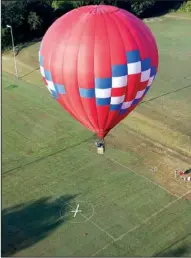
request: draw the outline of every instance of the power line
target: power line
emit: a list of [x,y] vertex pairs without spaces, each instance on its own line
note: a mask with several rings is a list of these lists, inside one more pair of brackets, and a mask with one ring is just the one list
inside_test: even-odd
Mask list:
[[191,86],[191,85],[187,85],[189,86],[186,86],[182,88],[176,90],[166,93],[163,94],[152,98],[148,100],[144,101],[141,102],[140,105],[144,103],[146,103],[154,100],[165,96],[170,94],[173,93],[183,90],[187,88],[190,88]]

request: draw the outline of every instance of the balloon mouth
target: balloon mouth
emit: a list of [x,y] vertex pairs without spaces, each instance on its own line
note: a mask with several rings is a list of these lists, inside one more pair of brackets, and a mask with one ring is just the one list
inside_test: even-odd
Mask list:
[[102,131],[100,130],[97,134],[98,137],[102,139],[104,139],[104,138],[108,133],[110,131]]

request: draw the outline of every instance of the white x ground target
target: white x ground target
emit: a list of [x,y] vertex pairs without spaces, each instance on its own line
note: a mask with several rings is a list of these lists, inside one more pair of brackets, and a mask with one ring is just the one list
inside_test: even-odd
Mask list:
[[[89,220],[93,217],[94,213],[94,209],[93,205],[87,202],[79,200],[80,201],[73,201],[69,203],[63,203],[63,205],[60,210],[60,217],[70,223],[83,223]],[[66,205],[67,207],[67,212],[66,209]]]

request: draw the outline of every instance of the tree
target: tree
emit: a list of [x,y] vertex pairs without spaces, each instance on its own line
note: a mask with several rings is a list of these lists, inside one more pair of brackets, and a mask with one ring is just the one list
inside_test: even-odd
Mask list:
[[2,50],[5,50],[5,48],[11,46],[11,39],[10,32],[8,28],[2,28],[1,33],[1,40]]
[[6,2],[8,1],[3,1],[2,6],[2,27],[6,27],[7,23],[8,24],[15,27],[13,28],[18,28],[22,26],[24,23],[26,12],[26,1],[22,0],[18,1],[12,1]]
[[53,0],[40,0],[40,1],[45,3],[46,4],[50,6],[52,5]]
[[54,20],[54,11],[51,5],[53,0],[21,0],[17,1],[2,1],[2,50],[11,45],[10,39],[10,31],[5,28],[7,24],[13,26],[15,44],[30,40],[36,37],[42,36]]
[[149,10],[147,9],[151,9],[155,4],[155,1],[157,0],[146,0],[142,1],[138,0],[131,0],[131,12],[138,16],[140,16],[145,12]]
[[73,4],[74,8],[81,7],[79,6],[92,5],[96,5],[103,4],[107,5],[105,4],[110,5],[116,5],[117,1],[115,0],[104,0],[106,1],[102,0],[88,0],[90,1],[86,0],[88,1],[84,0],[80,0],[82,1],[71,1]]
[[56,9],[55,10],[59,8],[63,8],[67,5],[70,4],[70,1],[64,0],[54,0],[52,3],[52,8]]
[[6,28],[6,25],[11,25],[13,28],[15,45],[19,42],[24,39],[25,35],[23,32],[26,25],[26,21],[25,23],[27,13],[26,10],[26,1],[22,0],[18,1],[3,1],[2,4],[2,48],[3,50],[8,47],[12,45],[11,44],[10,30]]
[[[28,0],[27,9],[28,16],[27,21],[28,23],[30,20],[30,24],[28,24],[30,27],[31,29],[31,19],[33,19],[35,21],[36,25],[37,26],[41,26],[41,31],[44,32],[45,32],[52,23],[54,20],[54,9],[48,4],[46,0]],[[36,13],[36,17],[33,13],[31,17],[31,12]],[[38,31],[40,28],[38,27]],[[29,17],[30,14],[30,19]]]
[[40,17],[34,12],[30,12],[28,18],[28,23],[30,27],[31,30],[34,31],[40,30],[42,23],[42,21]]
[[102,4],[113,5],[117,5],[117,0],[87,0],[74,1],[70,0],[71,1],[67,0],[54,0],[52,3],[52,7],[55,9],[62,8],[69,4],[72,5],[73,8],[76,8],[87,5],[97,5]]
[[57,18],[72,10],[74,8],[72,3],[71,1],[63,0],[54,0],[52,3],[52,7],[54,10],[54,14],[55,18]]

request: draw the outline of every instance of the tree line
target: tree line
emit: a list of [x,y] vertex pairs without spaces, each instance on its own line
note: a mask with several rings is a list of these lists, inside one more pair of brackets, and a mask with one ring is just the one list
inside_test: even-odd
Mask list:
[[11,40],[9,28],[6,27],[6,25],[11,25],[13,29],[14,35],[14,40],[16,45],[25,42],[33,40],[34,38],[38,38],[42,37],[50,25],[58,18],[69,11],[75,8],[86,5],[95,4],[107,4],[117,6],[131,12],[139,17],[147,17],[152,15],[156,15],[161,12],[166,12],[173,8],[179,8],[186,1],[168,1],[146,0],[131,0],[127,1],[119,0],[85,0],[80,1],[58,0],[14,0],[2,1],[2,41],[1,39],[2,50],[3,50],[11,46]]

